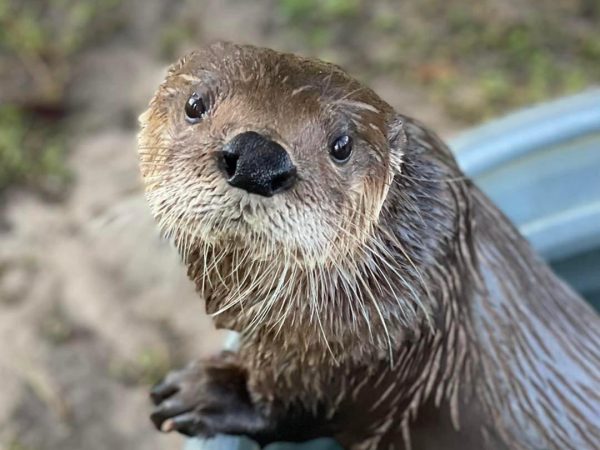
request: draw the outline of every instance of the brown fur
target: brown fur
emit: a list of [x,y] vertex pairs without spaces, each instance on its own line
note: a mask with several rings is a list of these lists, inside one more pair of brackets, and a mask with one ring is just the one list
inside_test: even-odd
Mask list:
[[[592,309],[553,274],[508,221],[460,171],[446,146],[422,125],[402,115],[336,66],[260,48],[219,43],[189,55],[173,67],[143,116],[139,142],[141,166],[150,205],[165,234],[173,238],[216,324],[242,333],[239,361],[247,376],[247,388],[253,404],[274,428],[294,428],[288,417],[309,417],[316,424],[293,440],[331,434],[347,448],[592,449],[600,442],[600,322]],[[298,169],[300,181],[293,189],[267,199],[227,186],[214,161],[216,152],[236,134],[249,130],[261,132],[286,148]],[[202,91],[210,100],[209,115],[196,126],[184,121],[183,104],[192,93]],[[328,157],[328,142],[344,131],[356,139],[350,163],[338,166]]]

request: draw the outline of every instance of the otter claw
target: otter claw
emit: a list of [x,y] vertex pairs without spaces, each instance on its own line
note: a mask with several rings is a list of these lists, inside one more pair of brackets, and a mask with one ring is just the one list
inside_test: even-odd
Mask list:
[[150,393],[150,397],[154,405],[158,406],[160,403],[177,392],[179,388],[171,383],[163,382],[158,384],[153,387]]
[[[150,396],[155,408],[150,417],[156,428],[163,432],[177,431],[187,435],[198,435],[211,436],[217,433],[238,432],[243,430],[248,417],[241,418],[240,412],[247,411],[251,417],[254,411],[248,401],[248,397],[245,386],[246,382],[244,372],[230,361],[231,357],[225,354],[221,357],[206,361],[204,364],[192,364],[181,370],[169,373],[164,381],[152,388]],[[229,420],[222,420],[225,416]]]
[[174,419],[168,419],[162,423],[160,430],[163,432],[167,433],[172,431],[175,430],[175,424]]
[[157,406],[151,416],[152,421],[158,430],[164,431],[165,423],[171,419],[181,414],[189,412],[193,409],[193,405],[186,404],[177,398],[169,398]]
[[201,421],[199,415],[194,412],[188,412],[167,420],[163,425],[162,430],[167,432],[176,431],[191,436],[199,434],[201,430]]

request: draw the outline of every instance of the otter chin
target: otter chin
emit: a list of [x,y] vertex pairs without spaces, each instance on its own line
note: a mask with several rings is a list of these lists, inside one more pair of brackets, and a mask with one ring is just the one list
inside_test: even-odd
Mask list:
[[267,49],[221,42],[189,54],[173,65],[140,120],[139,157],[147,200],[162,232],[175,244],[216,326],[241,332],[239,352],[225,352],[173,372],[153,388],[151,395],[156,407],[151,417],[158,429],[203,437],[221,433],[248,436],[262,445],[277,441],[301,442],[318,437],[333,437],[347,449],[593,449],[600,440],[600,320],[590,307],[550,271],[500,211],[463,175],[446,145],[422,124],[399,112],[336,65]]

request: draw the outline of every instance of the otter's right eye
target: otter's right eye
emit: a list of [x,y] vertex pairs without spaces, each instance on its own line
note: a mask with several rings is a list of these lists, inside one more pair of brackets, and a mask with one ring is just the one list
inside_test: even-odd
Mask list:
[[187,121],[192,124],[197,123],[205,116],[207,112],[207,108],[205,103],[201,96],[194,92],[187,101],[185,105],[185,112]]
[[352,150],[352,138],[348,135],[342,135],[333,142],[330,148],[330,153],[333,158],[336,162],[341,164],[346,162],[349,160]]

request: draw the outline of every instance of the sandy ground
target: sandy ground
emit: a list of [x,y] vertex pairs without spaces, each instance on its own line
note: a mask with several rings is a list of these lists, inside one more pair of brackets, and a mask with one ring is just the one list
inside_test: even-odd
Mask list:
[[[148,387],[167,369],[217,349],[223,337],[212,328],[171,247],[159,239],[140,192],[135,140],[137,115],[141,113],[166,69],[153,50],[153,28],[165,14],[187,14],[198,19],[204,43],[219,37],[297,51],[292,41],[280,41],[277,34],[264,29],[264,7],[233,1],[206,1],[201,8],[188,2],[183,10],[171,11],[162,3],[156,0],[131,2],[131,37],[91,50],[78,64],[78,76],[70,94],[77,111],[69,130],[71,152],[68,164],[76,179],[65,201],[49,203],[31,192],[13,192],[3,207],[0,234],[0,450],[64,450],[179,449],[183,439],[154,432],[149,421]],[[415,90],[398,88],[382,74],[369,81],[391,104],[433,125],[445,135],[458,130],[425,96]]]

